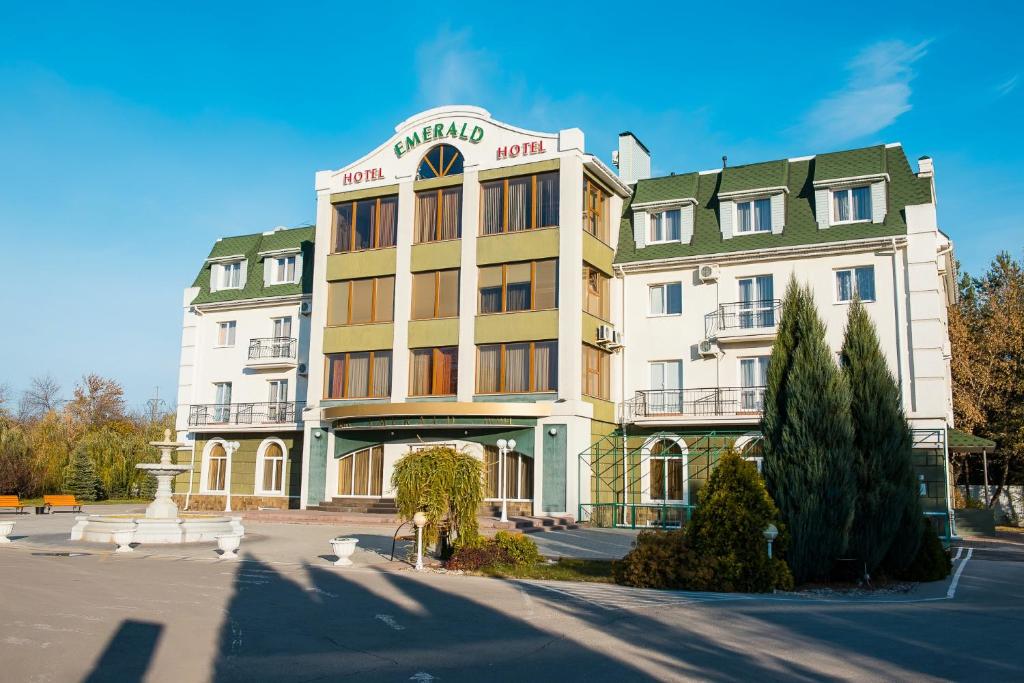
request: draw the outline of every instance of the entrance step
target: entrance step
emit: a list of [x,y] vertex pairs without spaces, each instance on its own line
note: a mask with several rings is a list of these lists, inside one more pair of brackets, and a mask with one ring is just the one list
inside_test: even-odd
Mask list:
[[318,505],[307,508],[319,511],[328,512],[344,512],[395,516],[398,512],[394,499],[335,498],[330,501],[323,501]]

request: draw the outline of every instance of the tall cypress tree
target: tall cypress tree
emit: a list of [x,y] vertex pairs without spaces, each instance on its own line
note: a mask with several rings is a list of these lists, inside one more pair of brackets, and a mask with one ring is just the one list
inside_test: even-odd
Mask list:
[[796,582],[826,578],[834,562],[846,549],[856,493],[851,458],[853,434],[850,412],[850,395],[846,380],[836,363],[825,340],[825,327],[818,314],[810,288],[799,286],[793,277],[787,287],[780,324],[768,371],[763,422],[766,483],[789,530],[791,543],[787,558]]
[[921,515],[911,457],[912,438],[900,401],[900,391],[882,352],[875,327],[862,303],[856,299],[850,307],[841,355],[841,365],[851,391],[851,414],[854,432],[853,457],[857,487],[854,521],[851,527],[848,554],[860,560],[866,572],[871,573],[879,567],[893,543],[906,516],[914,523],[900,544],[910,543],[912,547],[900,549],[913,559],[920,538],[919,525]]

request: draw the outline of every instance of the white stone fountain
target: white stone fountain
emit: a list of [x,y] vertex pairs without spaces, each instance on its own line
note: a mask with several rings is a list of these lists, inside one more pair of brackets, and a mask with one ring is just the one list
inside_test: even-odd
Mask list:
[[228,517],[201,515],[179,515],[179,510],[172,497],[172,481],[174,477],[191,469],[189,465],[171,463],[171,451],[187,445],[170,439],[170,430],[165,430],[163,441],[150,442],[161,451],[161,461],[157,463],[139,463],[136,467],[156,477],[158,485],[154,501],[147,507],[144,518],[134,515],[85,515],[76,517],[76,523],[72,529],[70,539],[75,540],[110,543],[115,542],[115,533],[122,541],[125,531],[133,531],[132,542],[144,544],[163,544],[212,542],[220,535],[232,534],[244,536],[244,528],[239,517]]

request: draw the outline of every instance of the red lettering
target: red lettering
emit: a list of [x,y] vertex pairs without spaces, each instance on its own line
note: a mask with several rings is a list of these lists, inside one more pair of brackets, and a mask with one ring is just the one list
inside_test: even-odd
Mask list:
[[501,160],[507,158],[508,154],[508,147],[499,147],[497,150],[497,154],[496,156],[497,160]]
[[545,152],[543,144],[543,140],[542,140],[538,142],[538,148],[537,153],[541,154]]
[[354,182],[357,183],[362,182],[364,178],[363,177],[363,173],[362,171],[358,171],[354,173]]
[[510,157],[517,157],[520,153],[520,144],[515,144],[510,147],[509,152]]

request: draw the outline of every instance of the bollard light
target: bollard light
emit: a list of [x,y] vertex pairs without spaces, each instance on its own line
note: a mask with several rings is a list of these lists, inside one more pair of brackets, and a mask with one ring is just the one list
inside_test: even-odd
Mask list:
[[768,558],[772,559],[772,545],[779,533],[777,528],[774,524],[770,524],[763,530],[763,535],[767,543]]
[[427,521],[427,516],[421,511],[417,511],[413,517],[413,522],[417,529],[417,559],[415,568],[418,572],[423,569],[422,531]]

